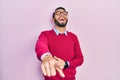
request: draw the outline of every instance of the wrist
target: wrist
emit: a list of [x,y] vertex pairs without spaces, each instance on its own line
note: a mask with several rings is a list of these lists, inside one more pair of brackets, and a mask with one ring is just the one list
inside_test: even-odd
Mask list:
[[51,54],[48,54],[44,56],[42,60],[47,60],[53,58]]
[[64,69],[68,68],[69,66],[68,62],[66,60],[65,62]]
[[43,58],[47,56],[48,54],[52,54],[48,52],[45,53],[41,55],[43,56],[40,56],[40,59],[43,60]]

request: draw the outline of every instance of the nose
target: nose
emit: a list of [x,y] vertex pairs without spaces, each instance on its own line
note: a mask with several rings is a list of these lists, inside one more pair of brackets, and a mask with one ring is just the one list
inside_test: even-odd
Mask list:
[[64,16],[63,12],[62,14],[61,12],[60,16]]

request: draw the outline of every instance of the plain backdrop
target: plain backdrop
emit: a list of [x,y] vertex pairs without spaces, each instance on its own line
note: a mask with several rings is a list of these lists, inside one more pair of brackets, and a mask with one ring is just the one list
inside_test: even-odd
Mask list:
[[67,8],[66,9],[69,13],[69,21],[67,25],[67,30],[68,30],[74,33],[78,36],[83,54],[85,59],[83,65],[77,68],[76,80],[120,80],[120,75],[119,77],[120,71],[120,24],[120,0],[1,0],[0,3],[0,80],[44,80],[44,79],[41,73],[40,66],[40,62],[36,57],[34,49],[35,48],[35,44],[41,31],[52,29],[54,26],[52,22],[52,14],[55,8],[59,7],[60,6]]

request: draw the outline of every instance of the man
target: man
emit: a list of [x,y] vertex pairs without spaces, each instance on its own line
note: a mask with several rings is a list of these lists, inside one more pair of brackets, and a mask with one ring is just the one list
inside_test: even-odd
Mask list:
[[41,62],[41,69],[43,74],[45,78],[45,80],[75,80],[76,68],[76,67],[80,66],[83,62],[83,56],[82,52],[80,48],[79,42],[76,35],[71,32],[67,31],[66,29],[66,25],[68,21],[68,12],[62,7],[58,7],[53,14],[53,21],[55,24],[55,25],[54,29],[46,31],[43,31],[40,35],[36,44],[36,46],[35,50],[38,58]]

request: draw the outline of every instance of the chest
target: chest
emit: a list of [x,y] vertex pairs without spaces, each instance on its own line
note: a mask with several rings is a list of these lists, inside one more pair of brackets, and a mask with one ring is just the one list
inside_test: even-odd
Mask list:
[[70,59],[74,57],[74,46],[75,42],[71,37],[63,35],[58,35],[60,36],[53,37],[55,36],[49,37],[49,43],[48,41],[49,47],[49,49],[52,54],[58,57],[65,59]]

